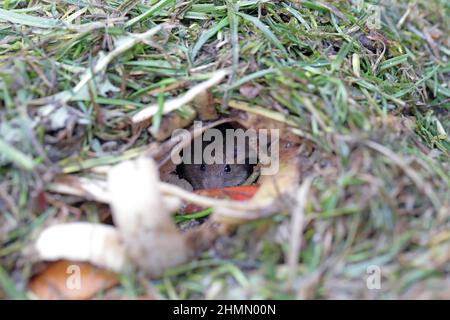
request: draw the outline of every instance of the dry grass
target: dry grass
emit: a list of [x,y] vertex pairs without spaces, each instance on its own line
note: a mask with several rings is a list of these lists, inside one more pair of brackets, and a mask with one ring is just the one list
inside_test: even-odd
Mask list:
[[[313,143],[316,149],[305,165],[312,180],[304,205],[303,234],[296,269],[288,268],[287,262],[292,242],[289,210],[271,218],[241,226],[231,238],[224,239],[201,259],[168,272],[164,279],[151,281],[155,293],[164,298],[388,298],[449,298],[450,234],[450,143],[449,136],[450,82],[449,3],[443,0],[389,1],[388,7],[381,5],[382,29],[371,33],[366,28],[368,3],[361,9],[347,1],[296,1],[220,1],[114,1],[63,0],[56,3],[43,1],[1,0],[0,21],[0,293],[9,298],[23,298],[33,265],[22,253],[47,220],[99,220],[103,209],[95,204],[45,192],[46,186],[57,172],[83,173],[84,168],[114,163],[134,154],[149,142],[147,130],[132,130],[130,118],[145,107],[178,96],[221,68],[232,70],[228,83],[214,88],[213,93],[226,104],[231,99],[272,110],[295,125],[298,133]],[[118,290],[122,296],[138,296],[147,293],[148,282],[125,274]],[[367,290],[367,267],[381,267],[381,290]],[[258,84],[263,88],[255,99],[245,98],[238,89],[245,83]],[[154,36],[136,40],[129,32],[141,34],[162,23],[166,26]],[[106,53],[112,53],[106,64],[99,63]],[[120,39],[124,37],[133,42],[127,47]],[[163,113],[157,113],[154,119],[158,122]]]

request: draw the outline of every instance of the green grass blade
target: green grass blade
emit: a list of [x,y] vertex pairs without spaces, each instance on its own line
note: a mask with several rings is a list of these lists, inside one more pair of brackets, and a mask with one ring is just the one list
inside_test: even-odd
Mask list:
[[212,37],[223,28],[229,24],[229,22],[228,17],[226,17],[223,19],[217,24],[213,27],[202,34],[197,41],[193,47],[191,53],[191,60],[194,60],[196,56],[204,44]]
[[263,23],[257,18],[240,12],[235,13],[240,16],[246,20],[250,22],[261,31],[270,42],[271,42],[284,53],[287,54],[286,50],[282,44],[272,31]]
[[173,0],[162,0],[156,4],[140,15],[128,21],[125,25],[126,28],[130,27],[139,22],[141,22],[148,18],[152,16],[156,13],[170,4],[174,4],[176,2]]
[[12,162],[18,166],[26,170],[30,171],[34,169],[35,163],[34,163],[32,158],[18,150],[6,142],[4,140],[0,139],[0,154],[8,160]]
[[33,27],[44,28],[49,28],[62,27],[65,25],[60,21],[55,19],[51,19],[39,17],[32,16],[30,15],[17,13],[13,11],[8,10],[0,9],[0,20],[8,21],[9,22],[15,24],[25,25]]

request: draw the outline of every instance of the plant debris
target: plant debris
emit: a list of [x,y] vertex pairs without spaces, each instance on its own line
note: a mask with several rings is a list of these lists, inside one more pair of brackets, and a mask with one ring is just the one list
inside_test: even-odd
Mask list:
[[[190,1],[158,0],[150,2],[106,0],[100,4],[83,1],[30,2],[2,1],[0,22],[0,297],[16,299],[37,298],[31,291],[37,261],[31,249],[45,234],[56,233],[59,241],[70,244],[78,233],[65,229],[77,226],[89,235],[94,225],[126,239],[127,254],[138,270],[163,277],[163,281],[137,277],[122,269],[125,259],[115,264],[122,280],[117,286],[119,298],[142,296],[166,299],[349,299],[450,298],[448,287],[448,267],[450,260],[450,137],[450,35],[448,2],[440,0],[352,1]],[[168,176],[174,170],[169,161],[172,150],[185,147],[169,138],[176,129],[186,128],[194,139],[193,120],[205,120],[205,129],[227,123],[257,130],[280,129],[280,170],[276,175],[256,177],[245,187],[258,188],[253,197],[244,201],[183,189]],[[117,168],[140,166],[150,161],[152,180],[139,184],[119,179],[111,194],[107,176]],[[76,258],[51,242],[51,250],[44,260],[69,259],[98,262],[110,261],[102,249],[92,256],[90,241]],[[130,200],[136,199],[134,210],[157,237],[150,239],[136,221],[116,214],[129,211]],[[381,270],[381,290],[368,290],[366,281],[373,270]],[[203,210],[186,214],[180,211],[182,202]],[[125,195],[125,200],[107,205]]]

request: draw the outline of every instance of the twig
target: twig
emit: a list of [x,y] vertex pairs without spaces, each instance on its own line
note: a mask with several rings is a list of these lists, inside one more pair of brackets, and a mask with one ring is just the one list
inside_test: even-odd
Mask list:
[[[190,102],[198,95],[208,89],[220,83],[229,72],[229,71],[222,69],[216,72],[210,79],[199,84],[198,84],[190,89],[183,95],[179,97],[175,98],[164,103],[164,109],[163,113],[166,114],[173,111]],[[132,117],[132,121],[135,123],[144,121],[150,118],[155,115],[158,109],[158,105],[154,104],[142,110]]]
[[312,182],[312,178],[310,177],[304,180],[297,193],[297,205],[294,209],[292,213],[291,223],[292,229],[290,236],[290,245],[288,253],[287,262],[288,264],[290,284],[293,285],[297,274],[297,269],[298,263],[303,237],[302,235],[304,226],[305,216],[305,209],[307,200],[307,196]]

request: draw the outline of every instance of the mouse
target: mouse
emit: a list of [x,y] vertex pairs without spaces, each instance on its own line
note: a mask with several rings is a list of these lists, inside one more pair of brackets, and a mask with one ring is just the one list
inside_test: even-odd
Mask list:
[[[180,177],[188,181],[192,186],[194,190],[205,189],[211,189],[229,187],[238,186],[244,183],[253,171],[253,165],[247,163],[239,164],[234,163],[230,164],[226,163],[218,164],[206,164],[204,161],[200,164],[181,164],[177,169]],[[209,143],[203,141],[203,150]],[[225,141],[223,150],[226,150]]]

